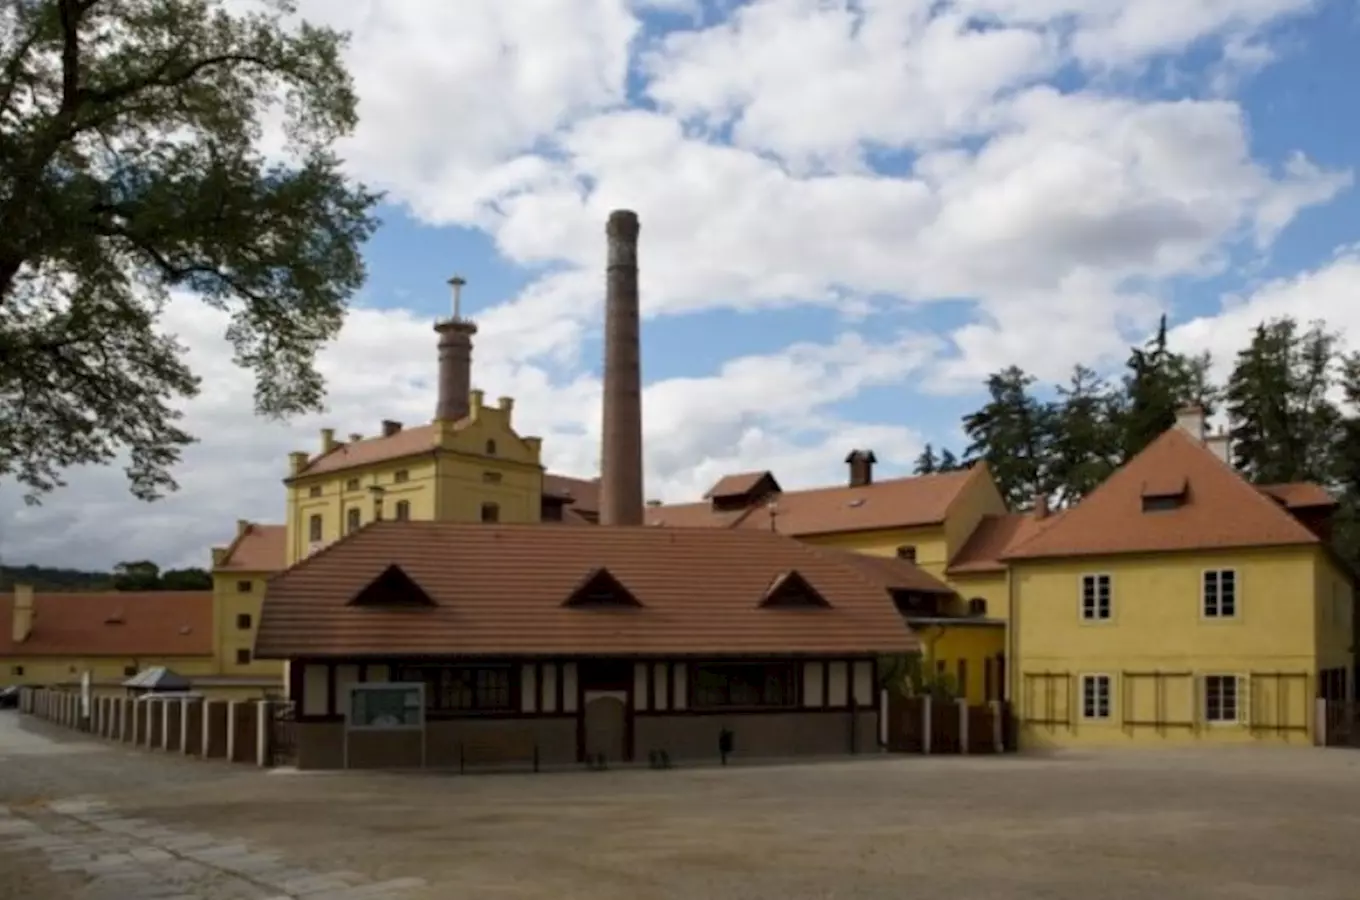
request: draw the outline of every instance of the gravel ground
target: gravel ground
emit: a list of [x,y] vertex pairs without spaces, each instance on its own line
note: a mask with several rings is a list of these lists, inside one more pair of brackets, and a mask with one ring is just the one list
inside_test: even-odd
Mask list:
[[116,749],[0,713],[0,805],[9,808],[9,827],[0,814],[0,900],[141,900],[164,895],[219,900],[289,897],[403,900],[526,898],[753,900],[991,898],[1206,900],[1354,900],[1359,894],[1360,752],[1262,747],[1088,752],[1042,757],[900,757],[794,766],[489,776],[270,773]]

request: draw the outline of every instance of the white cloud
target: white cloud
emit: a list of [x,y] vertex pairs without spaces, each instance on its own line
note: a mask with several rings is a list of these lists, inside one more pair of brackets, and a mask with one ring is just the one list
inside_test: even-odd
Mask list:
[[1190,319],[1172,329],[1168,337],[1176,348],[1211,352],[1215,365],[1214,375],[1221,381],[1230,373],[1237,352],[1247,345],[1256,326],[1265,321],[1291,317],[1304,324],[1320,320],[1342,335],[1352,349],[1360,349],[1360,305],[1354,300],[1360,292],[1360,247],[1346,247],[1329,262],[1315,269],[1266,282],[1243,294],[1226,297],[1218,313]]
[[[203,440],[188,450],[177,474],[182,490],[150,505],[131,500],[119,468],[88,468],[70,472],[70,487],[47,497],[41,507],[24,507],[13,484],[0,487],[0,508],[13,510],[0,520],[0,559],[99,568],[123,559],[153,558],[165,565],[205,565],[209,546],[227,542],[236,518],[281,522],[288,452],[318,448],[322,426],[373,436],[388,417],[411,424],[429,421],[434,411],[435,337],[430,323],[402,309],[356,309],[320,361],[329,389],[327,412],[284,424],[252,418],[252,378],[230,363],[230,347],[222,337],[227,317],[181,295],[169,303],[163,325],[189,346],[191,366],[204,377],[203,395],[188,406],[186,426]],[[841,478],[840,461],[851,446],[870,441],[887,460],[909,460],[922,442],[910,428],[851,422],[834,415],[834,404],[853,396],[864,386],[896,382],[924,364],[932,340],[909,335],[873,342],[848,331],[826,345],[797,344],[780,353],[729,360],[715,373],[653,383],[645,391],[648,496],[672,501],[692,498],[720,476],[756,457],[790,486]],[[475,351],[474,382],[491,396],[517,396],[515,415],[520,432],[545,436],[545,463],[555,471],[589,478],[598,471],[600,388],[597,378],[584,373],[563,381],[480,340]],[[514,346],[513,335],[502,335],[501,347]]]
[[[841,422],[836,407],[871,385],[950,393],[1013,361],[1048,381],[1062,378],[1073,362],[1112,359],[1162,311],[1167,280],[1221,272],[1232,248],[1245,243],[1264,253],[1303,208],[1328,201],[1350,184],[1350,173],[1323,170],[1301,153],[1281,164],[1252,158],[1245,112],[1226,94],[1236,78],[1271,60],[1271,26],[1311,5],[1307,0],[955,0],[756,0],[745,5],[678,0],[357,0],[346,4],[301,0],[302,13],[353,31],[349,61],[361,100],[361,129],[341,147],[350,169],[430,224],[485,228],[508,261],[549,268],[515,298],[482,314],[475,380],[492,395],[514,394],[521,424],[544,434],[550,465],[576,475],[595,470],[598,386],[581,344],[599,324],[604,218],[611,207],[630,206],[642,215],[642,290],[649,328],[665,328],[665,318],[719,307],[754,312],[779,329],[779,309],[798,304],[838,308],[849,322],[868,308],[917,310],[943,300],[970,304],[971,320],[946,336],[845,333],[648,387],[649,495],[692,497],[726,471],[768,465],[788,485],[836,478],[849,445],[873,445],[882,460],[908,461],[921,437],[900,423]],[[277,520],[287,451],[314,446],[320,425],[373,432],[384,417],[423,422],[432,412],[433,339],[429,324],[402,310],[357,309],[323,362],[332,389],[328,415],[281,426],[252,418],[250,379],[230,365],[219,316],[177,300],[165,322],[189,344],[206,393],[189,408],[189,426],[204,438],[181,466],[182,493],[151,508],[129,500],[118,471],[82,471],[42,508],[0,516],[0,551],[7,557],[97,565],[135,556],[198,562],[239,516]],[[1214,342],[1267,308],[1340,293],[1356,259],[1344,255],[1329,269],[1260,289],[1211,326],[1191,323],[1177,334]],[[1212,41],[1225,63],[1202,78],[1201,93],[1170,102],[1120,90],[1118,75]],[[644,35],[639,15],[665,8],[669,35]]]

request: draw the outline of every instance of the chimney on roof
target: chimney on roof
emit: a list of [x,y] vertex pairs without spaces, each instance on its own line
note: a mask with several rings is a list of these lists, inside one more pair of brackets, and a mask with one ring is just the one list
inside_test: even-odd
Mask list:
[[628,210],[611,211],[606,227],[607,249],[604,374],[603,379],[601,484],[599,522],[605,525],[642,525],[644,508],[640,352],[640,310],[637,249],[640,224],[636,213]]
[[297,476],[306,466],[310,458],[307,452],[297,451],[289,453],[289,472],[290,476]]
[[1032,515],[1037,520],[1045,519],[1049,515],[1050,511],[1049,498],[1047,494],[1042,492],[1036,492],[1033,500]]
[[403,425],[400,421],[390,420],[383,420],[381,424],[381,433],[383,437],[390,437],[398,433],[402,430]]
[[452,317],[436,322],[434,329],[439,336],[438,345],[439,364],[437,408],[435,417],[437,421],[456,422],[469,414],[469,393],[471,385],[471,368],[472,338],[477,332],[477,325],[461,316],[461,290],[467,281],[456,274],[449,281],[452,291]]
[[1231,465],[1231,439],[1226,429],[1222,428],[1208,436],[1205,440],[1205,446],[1213,452],[1216,457],[1226,464]]
[[1176,413],[1176,425],[1197,442],[1203,442],[1206,437],[1205,411],[1202,405],[1196,404],[1189,404],[1178,409]]
[[325,454],[330,452],[338,446],[335,436],[335,428],[324,428],[320,430],[321,440],[321,454]]
[[848,454],[845,460],[849,467],[849,486],[854,487],[868,486],[872,484],[873,478],[873,467],[876,462],[876,457],[872,450],[863,450],[855,449]]
[[236,536],[239,538],[244,535],[250,526],[250,521],[243,519],[238,519],[236,522]]
[[12,617],[12,641],[16,644],[20,644],[26,641],[31,633],[34,617],[34,590],[32,584],[15,584]]

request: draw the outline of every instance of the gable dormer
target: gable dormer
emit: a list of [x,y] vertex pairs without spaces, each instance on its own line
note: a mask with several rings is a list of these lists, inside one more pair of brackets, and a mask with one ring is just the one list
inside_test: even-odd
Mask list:
[[1184,474],[1169,475],[1153,478],[1144,481],[1141,494],[1142,512],[1149,513],[1171,511],[1181,508],[1188,499],[1188,480]]
[[564,606],[579,608],[637,608],[642,606],[641,602],[614,576],[606,569],[602,567],[591,570],[571,592],[563,603]]
[[704,499],[709,500],[713,510],[717,512],[745,509],[755,506],[767,498],[779,494],[782,489],[772,473],[768,471],[760,471],[728,475],[723,477],[704,494]]
[[350,599],[349,605],[384,608],[425,608],[437,605],[427,592],[398,565],[394,564],[389,566]]
[[798,608],[828,608],[832,605],[795,569],[778,574],[762,596],[759,605],[763,607]]

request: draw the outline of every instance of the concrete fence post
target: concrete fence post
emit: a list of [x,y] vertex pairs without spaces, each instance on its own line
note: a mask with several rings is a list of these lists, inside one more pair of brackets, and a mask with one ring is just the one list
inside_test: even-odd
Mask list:
[[932,712],[933,698],[927,694],[923,699],[922,708],[922,752],[929,755],[932,751]]
[[1323,698],[1317,698],[1315,702],[1315,715],[1314,743],[1318,746],[1327,746],[1328,738],[1328,701]]
[[969,707],[966,699],[959,699],[957,702],[957,709],[959,720],[960,747],[959,752],[962,754],[969,754]]
[[256,701],[256,762],[259,767],[268,767],[271,763],[269,742],[272,706],[268,700]]
[[241,701],[232,700],[227,703],[227,727],[226,758],[233,762],[238,761],[240,754],[238,746],[243,736],[239,727],[241,716],[240,717]]
[[1004,729],[1002,703],[998,701],[990,701],[991,712],[992,734],[995,752],[999,754],[1005,752],[1004,739]]

